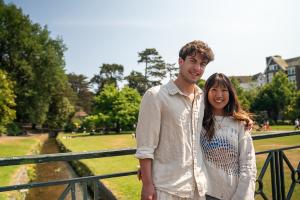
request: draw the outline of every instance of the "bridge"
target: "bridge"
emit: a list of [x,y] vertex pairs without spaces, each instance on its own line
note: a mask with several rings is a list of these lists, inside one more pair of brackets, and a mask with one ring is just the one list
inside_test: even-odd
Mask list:
[[[294,197],[293,195],[297,184],[300,185],[300,162],[299,160],[296,168],[294,168],[286,154],[286,151],[300,148],[300,140],[298,145],[275,149],[271,149],[266,151],[256,152],[256,155],[261,155],[265,154],[266,156],[263,166],[257,177],[257,188],[254,195],[259,196],[264,199],[267,200],[268,198],[265,191],[265,186],[263,181],[267,170],[270,170],[271,178],[269,185],[272,187],[272,200],[288,200],[297,198],[300,199],[300,197]],[[88,200],[91,195],[94,200],[103,199],[114,199],[114,195],[103,194],[103,186],[100,180],[119,177],[135,175],[137,171],[130,171],[126,172],[92,176],[88,176],[69,179],[44,182],[35,182],[24,184],[4,186],[0,186],[0,192],[28,189],[37,187],[41,187],[61,185],[66,185],[65,189],[60,196],[59,200],[64,200],[69,193],[71,195],[72,200],[76,200],[78,198],[76,195],[76,184],[80,184],[82,187],[82,196],[80,199]],[[96,151],[90,152],[70,153],[48,154],[41,155],[1,158],[0,159],[0,166],[6,166],[32,164],[43,163],[58,161],[74,161],[82,159],[88,159],[117,156],[132,155],[135,153],[136,149],[130,148],[122,149],[106,151]],[[252,136],[253,140],[261,140],[273,138],[286,137],[294,135],[299,135],[300,131],[294,131],[292,132],[288,132],[254,135]],[[287,177],[289,177],[289,186],[286,182]],[[286,168],[288,169],[289,174],[285,174]]]

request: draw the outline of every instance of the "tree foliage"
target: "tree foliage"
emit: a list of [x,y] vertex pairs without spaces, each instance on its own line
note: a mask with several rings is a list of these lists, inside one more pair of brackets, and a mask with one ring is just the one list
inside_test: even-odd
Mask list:
[[269,117],[270,117],[275,121],[277,121],[279,114],[283,117],[287,107],[291,104],[292,100],[293,93],[295,92],[295,86],[291,83],[289,82],[287,77],[285,73],[281,72],[278,72],[273,78],[271,83],[266,85],[262,87],[254,101],[253,105],[252,106],[252,110],[265,111],[263,110],[267,111]]
[[248,98],[251,97],[250,92],[246,92],[240,85],[240,84],[239,80],[233,77],[231,78],[230,79],[235,89],[240,103],[243,109],[248,111],[250,110],[251,102],[252,104],[251,99],[252,98]]
[[141,72],[133,71],[129,75],[124,78],[128,81],[128,87],[136,89],[139,93],[141,95],[143,95],[145,92],[147,88],[147,80],[146,80],[144,75]]
[[78,75],[74,73],[70,73],[69,75],[68,73],[68,81],[71,85],[71,87],[75,93],[76,95],[76,100],[75,98],[76,106],[76,111],[83,110],[87,113],[91,113],[91,109],[93,94],[89,89],[90,88],[90,84],[88,80],[87,81],[87,77],[81,74]]
[[15,104],[15,95],[13,91],[13,87],[14,85],[12,81],[7,77],[7,73],[0,69],[0,134],[3,133],[5,133],[6,129],[6,125],[10,123],[14,120],[15,116],[15,112],[14,108]]
[[161,84],[161,80],[163,80],[166,76],[166,65],[164,61],[155,48],[147,48],[143,51],[138,53],[139,58],[138,63],[145,63],[145,71],[144,75],[146,80],[147,80],[147,89],[150,87]]
[[173,78],[178,76],[178,72],[179,68],[177,66],[176,68],[176,63],[170,64],[171,63],[166,63],[166,70],[170,80],[173,79]]
[[95,126],[96,129],[103,129],[106,131],[111,130],[120,131],[120,129],[132,129],[134,124],[137,122],[137,118],[140,100],[141,100],[141,97],[137,91],[137,90],[130,88],[126,86],[119,91],[114,85],[105,85],[103,89],[100,94],[95,97],[94,104],[94,114],[86,119],[84,124],[88,124],[88,126]]
[[138,115],[140,100],[141,102],[141,97],[137,91],[137,90],[125,86],[125,87],[120,90],[117,96],[118,96],[117,100],[114,103],[115,120],[117,124],[120,128],[124,127],[133,129],[133,125],[137,123],[137,119]]
[[198,83],[197,84],[203,91],[205,84],[206,81],[203,79],[199,79]]
[[49,107],[57,93],[57,90],[63,85],[65,89],[68,85],[64,68],[64,51],[67,49],[60,38],[54,39],[50,38],[50,33],[46,27],[42,27],[38,24],[32,23],[28,16],[24,15],[21,10],[12,4],[6,5],[0,0],[0,68],[6,71],[15,83],[14,91],[16,95],[16,111],[17,121],[22,122],[30,122],[33,124],[42,124],[47,120],[49,112]]
[[100,93],[104,87],[104,86],[108,84],[113,84],[116,88],[118,85],[118,83],[116,82],[123,80],[123,76],[124,68],[122,65],[116,64],[102,64],[99,68],[99,74],[95,75],[94,76],[91,80],[91,83],[96,84],[97,88],[97,93]]
[[298,118],[299,120],[300,116],[300,91],[296,91],[295,93],[294,91],[294,97],[293,95],[291,103],[286,110],[287,110],[287,115],[291,118],[289,119],[294,119]]

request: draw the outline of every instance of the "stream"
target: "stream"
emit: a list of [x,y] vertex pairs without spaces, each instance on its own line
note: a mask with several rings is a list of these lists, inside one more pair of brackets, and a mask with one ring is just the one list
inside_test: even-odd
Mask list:
[[[58,162],[53,162],[37,164],[36,171],[36,179],[32,182],[44,182],[58,180],[68,179],[72,178],[77,177],[76,173],[74,171],[71,167],[67,162],[60,161]],[[60,186],[39,187],[30,189],[26,198],[26,200],[57,200],[63,192],[67,185],[58,185]],[[48,138],[45,142],[41,150],[40,154],[48,154],[59,153],[59,147],[57,143],[55,138]],[[81,187],[76,184],[76,199],[80,200],[84,198],[82,198],[82,191]],[[71,200],[71,194],[69,193],[66,199]]]

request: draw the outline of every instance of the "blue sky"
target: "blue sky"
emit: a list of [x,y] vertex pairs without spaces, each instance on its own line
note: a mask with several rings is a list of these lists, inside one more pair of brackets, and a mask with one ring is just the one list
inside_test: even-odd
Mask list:
[[252,75],[259,72],[263,72],[265,68],[265,57],[273,55],[280,55],[284,58],[300,57],[300,1],[294,0],[187,0],[99,0],[5,0],[6,4],[11,2],[22,8],[24,14],[29,15],[31,20],[42,25],[47,25],[53,38],[61,36],[68,49],[65,53],[66,71],[85,75],[90,78],[99,71],[99,66],[103,63],[113,63],[122,64],[125,69],[124,75],[128,75],[130,71],[135,70],[143,72],[145,66],[137,63],[138,53],[146,48],[156,48],[168,64],[177,62],[179,49],[187,42],[198,39],[206,41],[215,53],[215,61],[209,64],[204,75],[205,79],[214,72],[222,72],[228,75]]

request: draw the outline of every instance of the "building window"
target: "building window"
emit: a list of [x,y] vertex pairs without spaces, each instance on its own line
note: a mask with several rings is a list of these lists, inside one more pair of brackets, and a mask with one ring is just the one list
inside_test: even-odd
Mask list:
[[289,76],[288,78],[290,82],[295,83],[296,83],[296,76]]
[[273,73],[269,73],[268,76],[268,82],[271,82],[273,78]]
[[295,67],[291,67],[287,69],[288,75],[295,75],[296,74]]
[[275,64],[269,66],[269,71],[272,71],[277,70],[277,65]]

